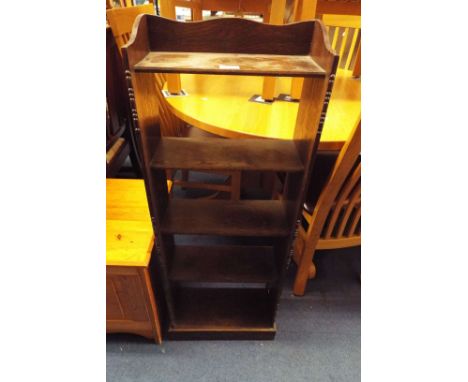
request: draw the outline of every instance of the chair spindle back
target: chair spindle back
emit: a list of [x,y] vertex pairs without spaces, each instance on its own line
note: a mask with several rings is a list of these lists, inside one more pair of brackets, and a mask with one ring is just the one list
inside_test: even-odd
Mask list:
[[327,27],[332,47],[339,55],[339,61],[338,68],[346,70],[353,70],[354,65],[360,55],[361,29],[361,16],[343,15],[329,15],[327,14],[322,17],[324,23]]

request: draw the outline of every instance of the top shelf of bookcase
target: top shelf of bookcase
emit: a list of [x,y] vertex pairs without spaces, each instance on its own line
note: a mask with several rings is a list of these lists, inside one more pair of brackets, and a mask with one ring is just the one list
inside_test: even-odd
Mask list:
[[324,77],[327,72],[308,55],[276,55],[254,54],[224,53],[204,53],[182,52],[150,52],[134,67],[136,72],[182,73],[209,74],[248,75],[275,76],[300,77]]
[[215,74],[326,78],[329,73],[329,61],[336,58],[331,50],[325,28],[320,20],[311,20],[280,26],[260,23],[239,18],[225,19],[216,19],[204,21],[183,23],[151,15],[143,14],[136,18],[131,36],[127,45],[123,47],[123,55],[127,69],[134,72]]

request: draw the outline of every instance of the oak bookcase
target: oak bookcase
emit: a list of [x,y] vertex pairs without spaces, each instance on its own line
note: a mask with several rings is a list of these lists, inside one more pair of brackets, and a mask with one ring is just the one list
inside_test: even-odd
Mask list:
[[[166,330],[167,339],[273,339],[276,332],[275,318],[284,275],[312,164],[317,148],[335,76],[338,56],[331,50],[324,25],[318,19],[281,26],[263,24],[243,19],[217,19],[197,22],[183,23],[151,15],[141,15],[136,19],[131,37],[123,52],[135,132],[143,159],[146,189],[157,246],[157,258],[167,311]],[[160,96],[155,73],[200,73],[207,74],[303,77],[304,81],[293,140],[238,139],[169,137],[164,134],[164,120],[158,103],[165,102]],[[166,173],[174,169],[220,171],[266,171],[284,174],[284,186],[281,200],[211,200],[175,198],[168,194]],[[180,245],[174,235],[203,235],[241,238],[243,245]]]

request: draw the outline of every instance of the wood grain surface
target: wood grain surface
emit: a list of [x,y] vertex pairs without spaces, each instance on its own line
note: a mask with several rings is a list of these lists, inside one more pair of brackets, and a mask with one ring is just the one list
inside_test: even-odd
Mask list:
[[249,75],[279,76],[288,77],[325,77],[325,71],[318,65],[314,61],[310,56],[304,55],[278,55],[229,53],[201,53],[179,52],[158,52],[149,52],[139,63],[135,65],[135,71],[140,72],[183,73],[216,74]]
[[279,171],[290,172],[303,171],[304,166],[299,157],[293,141],[277,140],[243,139],[231,140],[219,138],[168,138],[161,138],[157,145],[151,164],[153,168],[185,169],[202,170],[245,170],[268,171]]

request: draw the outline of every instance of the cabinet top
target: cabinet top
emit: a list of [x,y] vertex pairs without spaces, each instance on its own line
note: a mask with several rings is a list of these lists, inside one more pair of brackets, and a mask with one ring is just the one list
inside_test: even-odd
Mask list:
[[106,179],[106,265],[121,266],[148,266],[153,246],[154,236],[143,180],[125,179]]

